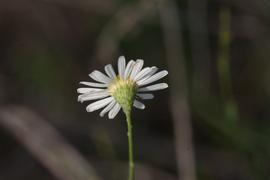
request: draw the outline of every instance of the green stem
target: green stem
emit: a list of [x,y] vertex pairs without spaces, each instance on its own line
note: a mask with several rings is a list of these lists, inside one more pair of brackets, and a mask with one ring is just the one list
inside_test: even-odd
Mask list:
[[127,134],[128,138],[128,142],[129,158],[129,173],[128,180],[134,180],[134,164],[133,151],[133,147],[132,126],[131,113],[129,112],[127,113],[126,114],[127,126],[128,130]]
[[230,124],[227,125],[233,125],[237,121],[238,115],[237,105],[235,100],[233,96],[232,84],[231,80],[230,59],[230,45],[232,40],[231,29],[231,12],[229,8],[227,7],[223,7],[220,11],[219,39],[219,46],[218,63],[217,61],[220,88],[222,103],[224,103],[224,109],[226,122]]
[[232,95],[230,71],[230,53],[231,33],[230,25],[231,23],[231,16],[230,9],[229,9],[225,7],[221,9],[220,13],[219,38],[218,66],[219,84],[220,82],[221,95],[224,101],[225,99],[229,97],[230,99]]

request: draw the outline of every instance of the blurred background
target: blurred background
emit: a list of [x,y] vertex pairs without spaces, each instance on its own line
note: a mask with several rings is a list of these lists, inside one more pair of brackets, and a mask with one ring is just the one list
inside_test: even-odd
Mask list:
[[125,117],[121,111],[114,120],[99,117],[98,112],[88,113],[84,110],[87,103],[81,104],[77,102],[78,81],[90,81],[88,74],[95,69],[102,70],[106,64],[112,63],[116,69],[117,58],[124,54],[127,60],[140,58],[145,60],[145,66],[155,66],[169,71],[169,75],[163,80],[169,84],[169,89],[156,92],[153,100],[145,101],[146,110],[133,110],[136,171],[136,179],[147,180],[261,180],[270,179],[269,165],[270,161],[270,101],[270,1],[264,0],[112,0],[0,0],[0,180],[119,180],[126,179],[128,161]]

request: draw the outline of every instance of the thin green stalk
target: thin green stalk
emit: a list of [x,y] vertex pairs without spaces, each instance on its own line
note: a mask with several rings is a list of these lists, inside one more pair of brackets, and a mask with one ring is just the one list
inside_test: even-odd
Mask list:
[[218,65],[218,71],[221,94],[221,95],[224,101],[227,98],[231,98],[232,94],[231,80],[230,73],[230,61],[229,63],[230,57],[230,53],[231,33],[231,25],[230,27],[231,21],[231,14],[230,9],[225,7],[221,9],[220,14],[219,40]]
[[134,180],[134,166],[133,149],[133,139],[132,126],[131,113],[129,112],[127,113],[126,114],[126,118],[128,131],[127,134],[128,138],[128,142],[129,158],[129,173],[128,180]]
[[233,96],[232,84],[231,80],[230,61],[230,46],[232,38],[231,33],[231,12],[229,8],[227,7],[223,7],[220,12],[220,17],[219,38],[219,46],[218,63],[217,61],[218,69],[219,81],[220,87],[221,97],[224,104],[225,116],[226,122],[230,125],[234,125],[234,124],[237,120],[238,116],[238,112],[236,102]]

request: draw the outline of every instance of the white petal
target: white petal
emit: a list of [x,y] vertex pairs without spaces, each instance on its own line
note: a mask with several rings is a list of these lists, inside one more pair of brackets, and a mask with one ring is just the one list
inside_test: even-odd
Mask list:
[[125,66],[126,65],[125,61],[125,57],[124,56],[120,56],[118,60],[118,71],[120,78],[124,78]]
[[148,72],[150,73],[146,76],[151,76],[157,72],[158,70],[159,69],[155,66],[154,66],[152,67],[151,68],[151,72]]
[[117,102],[113,99],[110,103],[111,104],[109,104],[100,112],[100,116],[102,117],[113,108],[116,103]]
[[137,60],[131,73],[130,78],[133,79],[134,79],[136,75],[140,72],[143,66],[144,62],[143,60]]
[[93,87],[106,87],[109,85],[100,83],[88,82],[81,82],[78,84],[81,84]]
[[116,77],[115,71],[114,70],[111,64],[109,64],[105,66],[105,71],[110,78],[113,79]]
[[135,62],[135,61],[132,60],[128,62],[130,63],[127,64],[127,66],[125,70],[124,77],[125,79],[128,78],[128,77],[130,74],[134,66]]
[[151,70],[151,68],[147,67],[143,69],[135,76],[134,81],[140,80],[141,78],[148,74]]
[[138,93],[137,96],[138,96],[142,99],[148,100],[149,99],[153,99],[154,97],[154,95],[152,94],[142,94]]
[[152,68],[151,66],[151,71],[147,72],[149,73],[147,74],[143,77],[139,78],[141,79],[137,81],[137,85],[139,83],[141,83],[152,76],[154,74],[155,74],[158,69],[157,67],[153,66]]
[[117,102],[112,109],[110,111],[108,115],[109,117],[109,119],[113,119],[117,114],[120,110],[121,108],[121,107]]
[[142,103],[136,100],[134,100],[133,106],[139,109],[145,109],[145,105]]
[[78,88],[77,91],[77,93],[83,93],[81,94],[92,92],[96,92],[104,90],[105,89],[93,88]]
[[111,80],[111,79],[104,74],[99,71],[96,70],[94,71],[90,74],[89,75],[92,79],[96,80],[96,81],[108,84]]
[[108,96],[109,96],[109,94],[107,90],[103,90],[105,91],[96,92],[92,92],[83,94],[78,96],[78,101],[82,102],[90,100],[94,100],[104,98]]
[[143,81],[136,83],[140,86],[144,86],[143,85],[149,84],[158,80],[164,77],[168,74],[168,71],[164,70],[160,72],[156,74],[155,74],[147,79]]
[[113,100],[113,97],[110,97],[103,99],[90,104],[90,105],[87,106],[86,109],[87,112],[92,112],[106,106],[108,104]]
[[164,83],[161,83],[157,84],[141,88],[139,88],[138,92],[142,92],[153,91],[160,90],[164,89],[168,87],[168,84]]

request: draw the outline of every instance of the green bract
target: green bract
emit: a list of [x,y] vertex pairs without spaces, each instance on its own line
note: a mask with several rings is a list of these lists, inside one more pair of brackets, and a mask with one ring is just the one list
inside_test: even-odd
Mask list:
[[137,91],[137,86],[135,82],[130,79],[126,79],[124,80],[118,77],[109,87],[109,91],[112,97],[114,97],[117,103],[119,103],[123,109],[124,112],[126,113],[130,113]]

